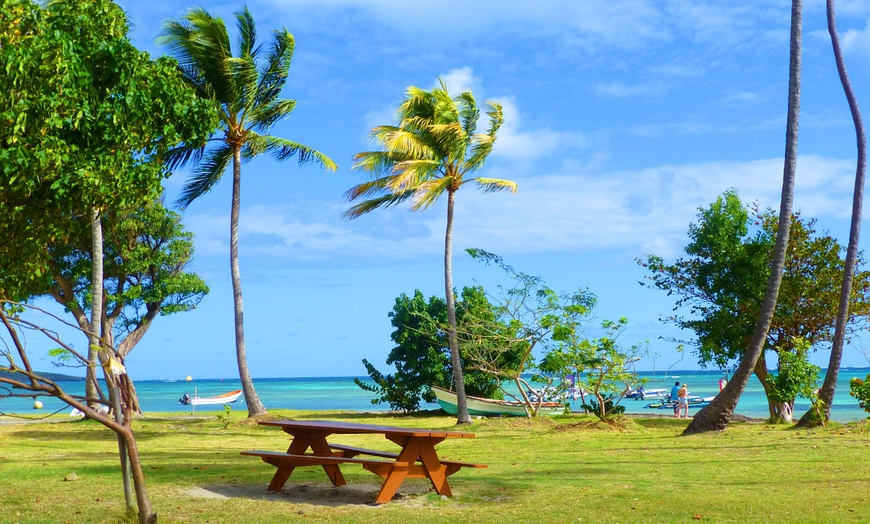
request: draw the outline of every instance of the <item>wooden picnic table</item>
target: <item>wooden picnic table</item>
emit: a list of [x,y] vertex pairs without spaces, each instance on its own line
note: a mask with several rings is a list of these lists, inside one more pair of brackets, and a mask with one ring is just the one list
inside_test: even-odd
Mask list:
[[[278,468],[267,489],[276,492],[280,491],[295,468],[301,466],[322,466],[334,486],[344,486],[346,482],[339,468],[340,464],[355,463],[383,478],[383,483],[374,503],[382,504],[390,501],[405,478],[428,478],[439,495],[453,496],[446,478],[464,467],[485,468],[487,465],[439,459],[434,446],[448,438],[473,438],[475,434],[467,432],[409,428],[318,420],[284,420],[279,421],[262,421],[258,424],[279,427],[291,436],[292,440],[286,453],[254,450],[243,451],[241,455],[256,456]],[[367,449],[327,442],[327,436],[348,434],[383,434],[386,439],[402,447],[398,453]]]

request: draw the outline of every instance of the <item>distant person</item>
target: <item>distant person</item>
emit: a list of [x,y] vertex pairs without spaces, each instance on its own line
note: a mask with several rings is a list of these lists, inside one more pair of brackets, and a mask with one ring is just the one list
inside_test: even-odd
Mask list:
[[[688,418],[689,403],[687,385],[683,384],[679,390],[678,395],[677,418]],[[684,416],[679,415],[682,412],[684,412]]]
[[719,379],[719,388],[721,392],[727,385],[728,384],[727,375],[725,375]]
[[680,382],[676,381],[674,386],[671,390],[670,395],[670,401],[674,403],[674,416],[678,417],[679,410],[679,406],[678,399],[680,388]]

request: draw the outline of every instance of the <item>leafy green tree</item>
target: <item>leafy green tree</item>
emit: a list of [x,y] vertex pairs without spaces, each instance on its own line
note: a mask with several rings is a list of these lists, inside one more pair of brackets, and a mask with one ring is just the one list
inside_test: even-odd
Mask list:
[[605,320],[600,323],[605,334],[599,338],[573,337],[557,351],[562,355],[559,359],[567,369],[575,371],[582,377],[576,384],[596,399],[587,406],[601,421],[606,421],[616,414],[623,412],[625,408],[619,405],[624,396],[644,382],[634,370],[632,365],[640,359],[646,351],[645,345],[639,343],[625,348],[619,340],[620,335],[627,329],[628,321],[624,316],[617,321]]
[[[3,0],[0,18],[0,183],[4,189],[0,212],[0,299],[24,300],[43,289],[51,277],[47,247],[69,237],[73,220],[91,220],[94,282],[102,282],[101,216],[109,210],[135,207],[155,199],[165,173],[158,158],[179,142],[201,143],[217,117],[212,107],[198,101],[179,76],[173,60],[155,59],[133,47],[126,35],[129,25],[120,7],[108,0],[52,1],[44,4],[25,0]],[[98,337],[102,286],[96,285],[93,293],[88,356],[88,402],[96,402],[96,371],[101,363],[113,398],[116,419],[109,419],[89,407],[89,414],[118,434],[122,464],[129,458],[136,498],[134,502],[124,475],[128,509],[138,505],[139,521],[148,523],[156,519],[147,496],[138,451],[132,429],[129,404],[124,402],[123,375],[115,375],[117,352]],[[17,361],[10,357],[10,368],[20,366],[30,381],[29,386],[65,399],[58,388],[46,386],[30,366],[23,343],[15,338],[15,327],[3,321],[16,347]],[[121,398],[113,391],[121,380]]]
[[859,406],[867,412],[870,413],[870,375],[869,373],[865,379],[853,378],[850,381],[850,395],[859,400]]
[[[830,418],[830,408],[835,392],[850,313],[850,304],[855,268],[858,258],[858,249],[862,216],[866,163],[866,138],[860,110],[846,68],[835,20],[834,0],[826,0],[826,18],[836,64],[841,83],[851,112],[856,133],[857,151],[856,171],[851,214],[850,232],[846,258],[846,263],[843,274],[834,339],[825,378],[819,392],[820,401],[824,408],[822,423]],[[806,426],[814,423],[818,410],[811,409],[799,420],[799,425]]]
[[457,400],[457,423],[470,423],[465,387],[456,332],[457,324],[452,271],[452,242],[453,218],[456,192],[465,184],[472,182],[485,192],[516,190],[516,183],[505,180],[468,176],[482,167],[492,149],[503,121],[502,107],[497,102],[487,102],[488,132],[476,133],[480,112],[472,92],[467,90],[452,98],[442,79],[440,86],[428,91],[412,86],[408,88],[405,99],[397,110],[397,124],[374,127],[371,134],[373,140],[383,146],[383,150],[357,153],[353,167],[370,174],[373,180],[352,187],[345,195],[349,201],[364,199],[344,213],[344,217],[355,218],[378,208],[396,205],[411,198],[413,210],[425,209],[436,202],[442,194],[447,193],[447,211],[444,260],[445,290],[449,328],[448,336]]
[[[410,412],[418,410],[421,401],[434,402],[436,398],[430,389],[433,385],[451,389],[453,374],[446,333],[447,317],[446,300],[432,296],[427,301],[420,290],[416,290],[411,298],[404,294],[397,297],[393,310],[389,314],[394,330],[391,337],[396,345],[389,354],[386,363],[396,368],[396,373],[385,375],[364,358],[363,363],[374,384],[354,380],[363,389],[375,393],[379,396],[371,401],[376,404],[388,403],[392,409]],[[493,307],[487,300],[481,287],[465,287],[457,304],[457,313],[460,326],[465,325],[466,319],[472,316],[491,315]],[[463,360],[467,391],[472,395],[490,398],[501,398],[497,381],[489,375],[467,368],[468,364]]]
[[230,228],[230,255],[235,317],[235,337],[238,369],[250,417],[267,412],[254,389],[247,362],[244,332],[243,303],[238,248],[242,161],[270,152],[276,160],[283,161],[295,156],[300,164],[315,162],[329,170],[336,170],[336,164],[324,154],[300,143],[266,134],[272,125],[289,116],[296,105],[296,100],[278,98],[286,83],[295,45],[293,35],[285,29],[275,31],[268,49],[257,44],[255,23],[247,8],[236,14],[238,31],[237,48],[234,56],[224,21],[201,8],[193,8],[182,19],[167,22],[159,39],[177,59],[187,81],[196,89],[198,96],[219,108],[220,124],[210,141],[214,147],[203,146],[197,143],[185,144],[166,155],[166,163],[172,170],[192,162],[196,165],[192,178],[186,184],[179,202],[183,209],[211,190],[232,163],[233,180]]
[[[759,315],[779,218],[772,210],[761,212],[744,207],[734,190],[722,194],[708,209],[699,210],[698,222],[689,227],[690,242],[686,248],[687,258],[668,263],[653,254],[640,262],[650,270],[651,285],[677,297],[675,311],[688,310],[688,315],[676,314],[666,320],[695,334],[695,343],[700,364],[726,368],[743,355],[754,329],[754,320]],[[764,351],[775,351],[780,358],[786,353],[801,353],[794,345],[795,340],[806,340],[813,349],[829,344],[834,336],[835,311],[839,298],[839,282],[844,266],[841,247],[830,235],[817,235],[813,220],[805,221],[797,214],[792,217],[791,233],[777,305],[765,343]],[[870,273],[858,270],[856,278],[859,285],[854,288],[850,330],[861,329],[870,313]],[[769,389],[767,361],[763,352],[756,361],[754,371],[767,391],[771,418],[776,419],[789,407],[772,399]],[[786,401],[793,406],[794,396]]]
[[500,295],[488,297],[496,306],[489,315],[474,315],[461,325],[458,331],[463,354],[470,367],[486,373],[501,381],[508,380],[514,383],[519,392],[519,400],[525,404],[529,416],[537,416],[545,395],[539,395],[536,400],[527,395],[532,386],[522,375],[533,372],[533,381],[544,384],[543,390],[558,394],[561,384],[553,385],[554,378],[562,378],[564,374],[553,375],[547,365],[552,364],[552,353],[574,343],[583,322],[587,321],[596,302],[595,296],[587,290],[580,289],[573,293],[559,293],[549,288],[541,278],[517,271],[500,257],[480,249],[467,249],[470,255],[486,264],[494,264],[503,270],[513,282],[510,286],[500,287]]
[[820,368],[808,362],[807,354],[810,349],[809,342],[802,340],[793,341],[795,352],[779,352],[778,372],[765,376],[766,390],[769,398],[775,403],[776,411],[771,417],[787,423],[792,421],[795,398],[799,396],[806,398],[817,408],[818,404],[818,397],[815,391]]
[[[118,359],[122,363],[145,334],[158,315],[166,315],[193,310],[208,291],[206,284],[197,274],[184,271],[193,254],[193,234],[184,230],[180,215],[166,209],[161,202],[155,201],[131,213],[112,212],[106,217],[104,246],[106,257],[103,286],[105,299],[101,310],[100,337],[105,344],[116,349]],[[51,257],[49,265],[54,282],[45,292],[70,312],[81,329],[87,330],[90,323],[87,312],[92,305],[91,225],[78,220],[80,227],[63,244],[48,246]],[[130,400],[133,411],[140,411],[134,395]]]

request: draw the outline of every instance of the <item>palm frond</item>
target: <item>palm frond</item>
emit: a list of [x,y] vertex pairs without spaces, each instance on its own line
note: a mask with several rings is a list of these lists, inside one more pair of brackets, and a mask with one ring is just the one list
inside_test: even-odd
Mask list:
[[205,150],[205,146],[199,147],[191,147],[185,144],[169,149],[164,155],[163,160],[164,165],[168,171],[174,171],[185,166],[190,162],[198,163],[202,158]]
[[459,116],[461,125],[466,137],[470,138],[476,131],[476,127],[480,116],[480,112],[475,99],[471,91],[465,89],[457,98],[457,104],[459,107]]
[[239,47],[237,57],[243,57],[250,56],[256,61],[258,50],[256,46],[256,25],[249,10],[246,5],[242,11],[235,13],[237,24],[237,28],[239,36]]
[[411,206],[411,210],[422,210],[427,208],[436,202],[444,192],[448,190],[454,182],[454,177],[445,177],[441,178],[428,180],[418,185],[415,192],[413,202]]
[[390,177],[381,177],[354,186],[344,194],[344,198],[350,202],[359,198],[380,195],[389,192]]
[[401,193],[391,193],[377,198],[366,200],[350,208],[342,214],[342,218],[353,219],[376,209],[383,207],[389,207],[403,202],[413,196],[414,192],[409,190]]
[[488,102],[488,106],[487,115],[490,121],[488,130],[485,135],[478,134],[474,136],[469,156],[465,164],[466,171],[475,171],[481,167],[492,150],[497,137],[497,133],[504,122],[502,106],[496,102]]
[[236,92],[233,99],[227,101],[228,111],[233,114],[242,115],[237,124],[241,126],[245,126],[245,121],[248,117],[248,113],[256,108],[256,92],[258,84],[258,71],[256,63],[250,56],[245,56],[238,58],[228,58],[227,63],[231,69],[234,84]]
[[517,188],[517,184],[513,181],[480,177],[476,177],[468,180],[476,183],[479,187],[482,190],[486,193],[504,191],[516,192]]
[[296,104],[296,100],[280,99],[275,101],[258,103],[248,115],[247,119],[250,124],[252,129],[263,130],[267,130],[275,123],[280,120],[289,116],[295,108]]
[[242,151],[244,159],[249,159],[266,152],[271,153],[276,160],[283,161],[296,155],[297,161],[300,165],[312,162],[317,163],[328,170],[334,171],[338,168],[335,162],[325,155],[314,149],[290,140],[272,136],[264,136],[251,133]]
[[428,180],[434,178],[440,178],[440,169],[442,164],[439,160],[427,159],[418,159],[416,160],[405,160],[396,163],[393,167],[393,174],[390,181],[390,188],[395,191],[407,189],[413,189]]
[[260,73],[260,83],[257,89],[257,105],[267,104],[277,100],[286,82],[295,47],[295,39],[291,33],[285,29],[281,31],[274,31],[268,57]]
[[204,161],[199,163],[193,175],[183,188],[182,193],[177,202],[179,206],[183,209],[187,207],[195,200],[211,190],[220,179],[232,160],[232,150],[227,144],[222,145],[209,151]]
[[427,141],[424,137],[418,134],[399,129],[385,134],[381,138],[385,149],[396,155],[411,158],[433,158],[438,155],[433,150],[431,141]]
[[359,153],[354,155],[351,170],[361,170],[369,173],[376,177],[385,174],[391,173],[396,161],[391,153],[382,151],[369,151]]

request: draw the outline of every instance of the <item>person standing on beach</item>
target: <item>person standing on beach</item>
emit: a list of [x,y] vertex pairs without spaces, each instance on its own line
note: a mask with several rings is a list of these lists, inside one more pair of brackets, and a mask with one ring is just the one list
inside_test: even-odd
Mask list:
[[[678,414],[677,418],[688,418],[688,412],[689,406],[687,385],[683,384],[678,393]],[[684,409],[684,416],[680,416],[680,414]]]
[[679,404],[678,399],[680,388],[680,382],[676,381],[674,386],[671,390],[670,395],[670,401],[674,403],[674,416],[678,418],[679,410]]

